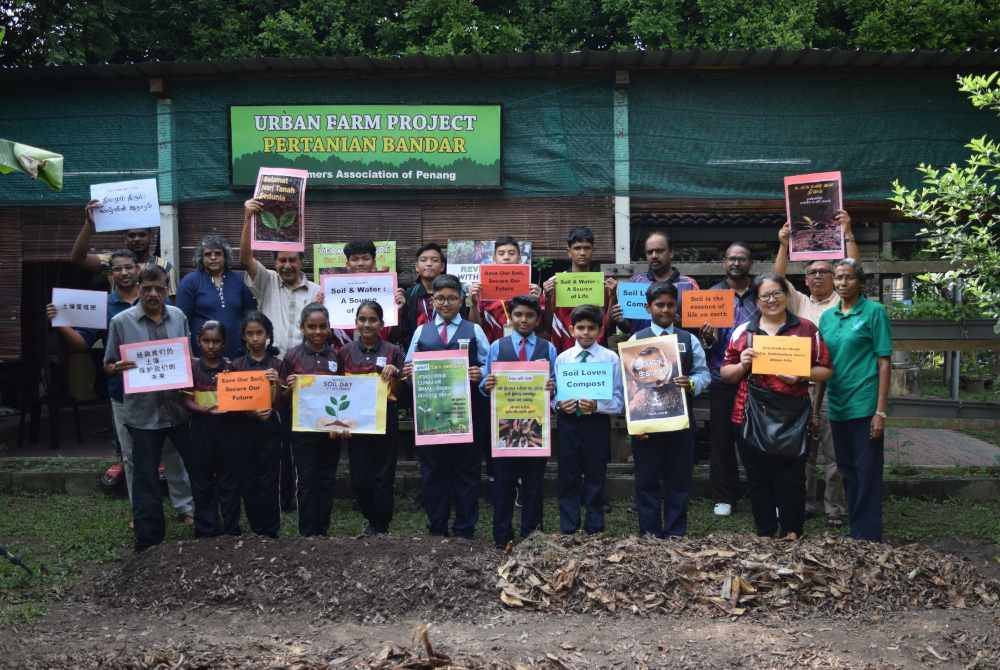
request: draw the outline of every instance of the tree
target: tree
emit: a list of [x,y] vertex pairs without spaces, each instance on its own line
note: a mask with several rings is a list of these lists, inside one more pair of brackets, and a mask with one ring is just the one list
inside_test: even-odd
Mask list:
[[[922,163],[917,169],[922,175],[922,188],[908,188],[896,180],[893,184],[893,195],[889,198],[904,215],[925,224],[920,235],[927,241],[930,251],[956,266],[947,274],[945,280],[962,279],[964,293],[979,303],[990,316],[997,320],[994,330],[1000,334],[1000,201],[997,196],[1000,183],[1000,143],[985,136],[971,140],[966,146],[972,152],[963,166],[953,164],[943,169]],[[968,94],[973,106],[1000,114],[1000,73],[959,77],[959,89]]]

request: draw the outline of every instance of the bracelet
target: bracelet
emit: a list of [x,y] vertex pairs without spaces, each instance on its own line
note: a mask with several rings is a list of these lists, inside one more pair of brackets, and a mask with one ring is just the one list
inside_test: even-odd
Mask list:
[[883,411],[879,410],[875,410],[875,415],[880,417],[884,419],[887,419],[887,413]]

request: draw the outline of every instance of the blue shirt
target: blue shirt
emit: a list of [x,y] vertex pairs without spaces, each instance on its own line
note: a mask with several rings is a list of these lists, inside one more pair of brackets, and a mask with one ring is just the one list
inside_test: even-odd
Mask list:
[[[501,340],[496,340],[490,345],[488,354],[483,373],[483,378],[479,385],[480,390],[483,395],[489,395],[485,390],[485,384],[486,378],[489,374],[493,363],[497,362],[499,356],[500,344]],[[526,340],[525,350],[529,362],[538,342],[538,337],[533,333],[525,337],[515,331],[510,334],[515,353],[519,351],[522,339]],[[550,379],[555,380],[556,349],[550,342],[548,358]]]
[[[113,290],[108,293],[107,321],[109,325],[112,318],[123,311],[138,303],[138,299],[132,303],[128,302],[121,298],[117,291]],[[115,401],[122,402],[124,391],[122,374],[106,375],[106,383],[109,396]],[[106,335],[106,330],[87,328],[76,328],[77,333],[82,337],[88,348],[92,348],[97,341]]]
[[[683,293],[688,290],[698,290],[699,286],[693,278],[680,274],[676,268],[672,268],[670,273],[664,281],[672,283],[678,291],[677,304],[677,311],[680,315]],[[622,332],[636,333],[652,324],[651,319],[625,319],[621,327]],[[659,281],[651,269],[644,273],[637,273],[630,278],[629,282],[652,284]]]
[[[590,354],[587,358],[587,362],[593,363],[598,362],[612,362],[613,400],[597,400],[597,412],[607,414],[620,414],[624,408],[624,391],[620,361],[618,355],[612,351],[596,343],[586,350]],[[578,343],[561,353],[556,360],[556,367],[561,364],[578,362],[580,353],[584,350]],[[553,408],[555,405],[555,400],[553,400]]]
[[[705,352],[696,335],[692,334],[691,343],[693,361],[691,370],[688,376],[693,381],[693,395],[697,396],[711,383],[711,375],[707,365]],[[656,336],[675,334],[673,324],[665,329],[652,322],[650,328]],[[633,334],[628,341],[634,341],[637,336]]]
[[243,354],[243,346],[240,335],[240,325],[244,315],[248,312],[257,308],[257,302],[239,274],[232,271],[224,271],[221,292],[213,283],[211,277],[206,271],[198,270],[185,275],[180,283],[176,298],[176,306],[182,310],[187,318],[191,335],[192,357],[200,357],[201,353],[197,338],[203,324],[210,320],[216,320],[223,324],[226,330],[224,356],[231,359]]
[[[735,293],[734,327],[730,328],[718,328],[716,340],[711,347],[708,354],[708,364],[713,382],[721,380],[720,370],[725,352],[733,331],[741,325],[748,322],[760,313],[757,304],[757,292],[752,283],[743,294]],[[725,279],[712,286],[710,290],[718,290],[731,288]]]
[[[477,347],[478,366],[485,366],[490,345],[480,325],[472,323],[475,335]],[[427,324],[422,324],[414,331],[405,359],[407,363],[412,362],[412,358],[423,329]],[[453,338],[463,318],[459,315],[455,315],[447,324],[447,335],[449,341]],[[445,320],[438,314],[434,314],[434,329],[439,332]]]

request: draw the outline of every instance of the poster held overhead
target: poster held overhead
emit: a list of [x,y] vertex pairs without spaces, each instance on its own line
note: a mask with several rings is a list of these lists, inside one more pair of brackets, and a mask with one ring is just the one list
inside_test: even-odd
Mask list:
[[491,395],[492,457],[547,457],[551,455],[549,393],[546,389],[546,383],[549,377],[549,365],[547,361],[527,362],[498,362],[493,364],[490,372],[496,376],[496,384]]
[[682,375],[682,370],[677,336],[672,334],[639,340],[618,343],[624,386],[627,432],[632,435],[682,430],[689,427],[686,395],[683,389],[673,383],[674,378]]
[[307,170],[260,167],[252,199],[260,201],[263,207],[262,211],[253,216],[251,230],[251,248],[258,250],[304,252],[304,212],[306,183],[309,175]]
[[57,307],[57,315],[50,324],[55,327],[64,326],[102,330],[107,330],[107,314],[108,292],[58,288],[52,288],[52,303]]
[[838,171],[784,177],[786,214],[791,226],[789,241],[789,256],[792,261],[831,259],[844,259],[845,253],[843,230],[834,218],[837,212],[842,209],[842,174]]
[[454,443],[472,443],[473,437],[468,351],[460,350],[417,352],[412,357],[413,370],[412,379],[414,398],[414,422],[415,442],[417,446]]
[[647,303],[645,296],[647,290],[651,284],[639,282],[619,282],[616,289],[617,301],[621,307],[623,319],[637,319],[642,320],[649,319],[650,315],[646,308]]
[[96,232],[118,231],[132,229],[160,227],[159,205],[156,179],[144,179],[91,185],[90,190],[91,199],[100,201],[100,207],[94,210],[94,223]]
[[[471,284],[480,281],[480,270],[482,265],[492,264],[495,247],[495,240],[449,240],[447,247],[447,273],[458,277],[465,289]],[[533,245],[531,241],[519,241],[521,263],[531,266],[532,250]]]
[[383,310],[385,327],[398,326],[398,309],[395,302],[395,293],[397,285],[397,275],[393,273],[351,273],[326,275],[320,279],[324,298],[324,305],[329,312],[331,328],[352,329],[356,326],[356,311],[361,302],[368,300],[377,301]]

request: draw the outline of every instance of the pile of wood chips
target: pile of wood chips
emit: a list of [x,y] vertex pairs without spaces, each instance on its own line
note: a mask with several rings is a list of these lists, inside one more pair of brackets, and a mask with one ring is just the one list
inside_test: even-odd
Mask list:
[[1000,597],[1000,581],[984,578],[966,561],[915,544],[899,547],[827,536],[792,542],[742,535],[719,534],[704,538],[666,539],[534,535],[515,547],[510,557],[498,568],[500,600],[509,607],[561,612],[630,612],[634,614],[697,612],[720,616],[740,616],[749,612],[772,613],[783,617],[821,614],[852,617],[918,608],[996,607]]

